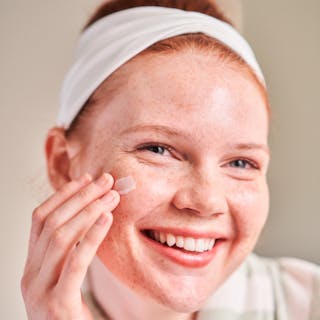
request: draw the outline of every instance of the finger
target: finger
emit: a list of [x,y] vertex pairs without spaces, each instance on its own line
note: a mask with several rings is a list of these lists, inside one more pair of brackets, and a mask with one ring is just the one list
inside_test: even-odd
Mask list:
[[39,273],[39,279],[41,279],[42,285],[48,288],[55,284],[58,279],[65,260],[71,249],[75,246],[78,241],[82,239],[95,222],[103,212],[111,212],[118,205],[120,197],[116,191],[112,190],[100,199],[96,200],[84,209],[72,219],[57,230],[51,240],[47,250]]
[[104,173],[96,180],[90,183],[76,193],[53,212],[47,216],[42,230],[37,242],[34,247],[31,260],[30,271],[35,272],[39,271],[46,251],[50,241],[51,237],[58,228],[74,216],[91,202],[102,196],[102,195],[110,190],[113,184],[113,177],[109,174]]
[[62,270],[57,286],[67,297],[71,297],[80,290],[89,266],[93,259],[101,243],[110,229],[113,219],[112,213],[103,213],[96,222],[89,230],[83,239],[77,247],[75,247],[69,256]]
[[43,223],[48,214],[54,210],[64,202],[72,196],[82,188],[92,181],[92,177],[87,173],[76,180],[73,180],[65,184],[57,191],[39,206],[33,211],[31,229],[29,239],[27,265],[33,249],[35,244],[38,239],[40,234],[43,227]]

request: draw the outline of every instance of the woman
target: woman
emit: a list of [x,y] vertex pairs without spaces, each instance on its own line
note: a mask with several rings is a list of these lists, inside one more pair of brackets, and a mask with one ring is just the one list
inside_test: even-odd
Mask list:
[[[79,43],[77,58],[64,83],[57,126],[49,131],[46,142],[48,176],[56,192],[34,210],[28,256],[21,285],[29,319],[162,319],[319,319],[320,273],[317,267],[309,263],[292,259],[269,260],[251,254],[267,218],[269,202],[266,174],[269,162],[268,131],[270,110],[263,75],[248,44],[233,28],[214,5],[206,1],[118,1],[103,4],[90,21]],[[87,275],[87,292],[82,293],[81,288]]]

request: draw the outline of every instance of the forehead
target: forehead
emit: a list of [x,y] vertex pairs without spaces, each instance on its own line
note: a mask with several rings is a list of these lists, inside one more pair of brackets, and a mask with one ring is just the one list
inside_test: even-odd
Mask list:
[[197,52],[184,52],[186,53],[160,55],[152,54],[137,57],[121,67],[118,73],[117,92],[114,97],[113,102],[105,108],[105,112],[121,121],[122,126],[136,125],[142,123],[157,123],[193,131],[197,128],[197,132],[208,132],[208,128],[219,128],[217,135],[222,134],[224,130],[236,129],[244,134],[252,134],[253,130],[257,136],[266,137],[268,129],[268,122],[267,111],[264,98],[258,87],[249,74],[240,67],[236,68],[224,62],[219,61],[216,57]]

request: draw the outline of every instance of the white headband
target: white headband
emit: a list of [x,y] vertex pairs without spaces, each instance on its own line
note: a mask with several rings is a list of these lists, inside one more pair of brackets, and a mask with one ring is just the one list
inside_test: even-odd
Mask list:
[[153,6],[142,6],[128,9],[113,13],[99,20],[87,29],[81,36],[77,50],[75,63],[65,78],[61,92],[60,108],[56,125],[68,128],[87,100],[104,80],[123,64],[153,44],[161,40],[184,34],[201,32],[214,38],[226,45],[236,53],[250,66],[265,87],[265,79],[252,50],[246,40],[230,25],[212,17],[198,12],[193,12],[172,8]]

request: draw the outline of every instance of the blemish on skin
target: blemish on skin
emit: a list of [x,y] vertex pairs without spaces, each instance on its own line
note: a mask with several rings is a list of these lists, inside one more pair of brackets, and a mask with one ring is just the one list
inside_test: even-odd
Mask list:
[[136,189],[136,183],[133,177],[130,175],[131,176],[124,177],[116,180],[114,185],[114,189],[119,192],[120,195],[123,195],[128,193]]

